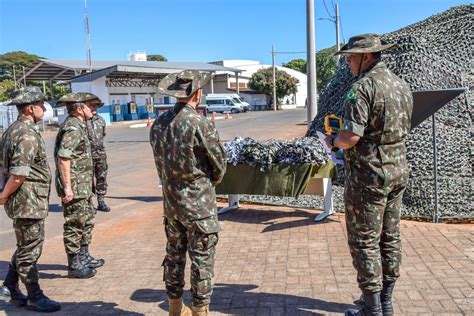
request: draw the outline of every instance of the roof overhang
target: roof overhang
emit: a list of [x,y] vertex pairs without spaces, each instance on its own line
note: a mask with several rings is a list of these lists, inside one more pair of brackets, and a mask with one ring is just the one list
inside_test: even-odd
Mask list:
[[102,76],[129,77],[143,78],[158,77],[166,74],[178,72],[184,70],[193,70],[213,72],[227,71],[237,73],[242,73],[240,69],[199,62],[166,62],[144,61],[93,61],[91,67],[92,71],[88,73],[89,67],[86,61],[64,60],[56,60],[38,59],[33,64],[25,73],[16,77],[19,82],[25,79],[29,81],[43,80],[50,81],[61,81],[83,82],[97,79]]

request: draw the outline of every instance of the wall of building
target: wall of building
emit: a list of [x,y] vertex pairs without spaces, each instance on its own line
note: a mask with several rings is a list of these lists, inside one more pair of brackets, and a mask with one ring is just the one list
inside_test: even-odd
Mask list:
[[108,89],[105,82],[105,77],[101,77],[91,82],[83,82],[71,83],[71,92],[88,92],[92,93],[96,95],[101,99],[104,104],[111,104],[111,99],[110,101]]

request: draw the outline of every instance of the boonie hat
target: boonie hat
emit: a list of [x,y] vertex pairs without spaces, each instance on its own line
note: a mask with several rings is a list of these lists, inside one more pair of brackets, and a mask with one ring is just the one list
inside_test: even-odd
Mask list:
[[30,87],[25,87],[18,89],[20,90],[15,91],[14,97],[11,101],[10,103],[6,104],[7,105],[18,105],[35,103],[41,101],[45,101],[47,98],[41,91],[38,87],[32,86],[28,86]]
[[169,74],[160,81],[158,85],[158,91],[160,94],[172,96],[178,98],[185,98],[190,96],[209,82],[212,77],[211,73],[207,72],[201,72],[194,70],[187,70],[177,73]]
[[380,51],[393,48],[397,48],[399,46],[396,44],[392,44],[386,43],[381,40],[380,36],[376,34],[371,33],[369,34],[365,34],[354,36],[350,38],[348,43],[341,48],[335,55],[347,54],[366,53],[380,52]]

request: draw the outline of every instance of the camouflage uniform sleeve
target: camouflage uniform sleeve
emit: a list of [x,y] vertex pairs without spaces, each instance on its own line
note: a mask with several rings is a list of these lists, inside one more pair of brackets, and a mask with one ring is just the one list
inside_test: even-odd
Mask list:
[[28,176],[31,170],[31,166],[34,162],[35,157],[38,150],[38,143],[36,139],[33,135],[25,134],[15,146],[15,148],[11,158],[9,172],[10,174],[18,176]]
[[361,137],[364,135],[364,132],[367,125],[368,121],[370,102],[370,98],[367,90],[364,85],[360,83],[356,83],[349,91],[346,96],[344,104],[345,111],[344,109],[343,125],[341,130],[345,130],[350,132]]
[[75,149],[79,144],[81,139],[77,134],[77,127],[69,127],[64,133],[57,153],[58,157],[64,158],[67,159],[71,159],[73,153]]
[[202,142],[204,152],[207,157],[212,169],[211,170],[211,180],[214,185],[219,184],[222,180],[224,176],[226,170],[227,162],[225,151],[221,142],[220,141],[218,133],[213,122],[205,119],[206,123],[203,129],[199,131],[204,134],[200,137]]
[[98,114],[97,113],[100,122],[101,130],[103,137],[107,136],[106,135],[106,123],[104,118]]

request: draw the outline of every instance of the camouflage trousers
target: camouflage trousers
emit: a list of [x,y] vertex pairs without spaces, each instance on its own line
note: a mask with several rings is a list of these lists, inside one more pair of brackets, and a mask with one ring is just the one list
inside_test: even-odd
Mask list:
[[345,212],[349,246],[354,266],[357,272],[357,280],[362,291],[371,293],[381,291],[383,281],[396,281],[400,274],[399,270],[402,255],[400,231],[400,211],[403,193],[405,189],[405,184],[396,186],[381,188],[369,187],[358,184],[351,184],[346,182],[344,195],[346,212]]
[[65,222],[63,226],[64,230],[63,237],[65,248],[67,254],[77,254],[80,250],[80,246],[90,244],[92,239],[92,233],[95,223],[95,212],[90,198],[86,198],[84,199],[76,199],[67,204],[63,204],[64,210],[64,216]]
[[106,155],[104,155],[97,157],[93,157],[94,175],[95,180],[94,181],[94,185],[95,193],[99,196],[103,196],[106,194],[107,190],[107,176],[108,168],[107,159]]
[[22,282],[25,284],[37,283],[39,279],[39,275],[36,264],[42,252],[42,248],[44,240],[44,219],[15,219],[13,223],[17,244],[17,249],[11,260],[12,267],[15,268]]
[[164,272],[164,280],[168,297],[173,298],[180,298],[183,294],[186,258],[186,252],[187,250],[191,263],[191,286],[192,304],[195,306],[209,305],[212,292],[212,278],[214,274],[215,251],[218,240],[218,222],[217,217],[213,217],[191,223],[172,218],[164,218],[164,225],[167,238],[166,256],[163,262]]

